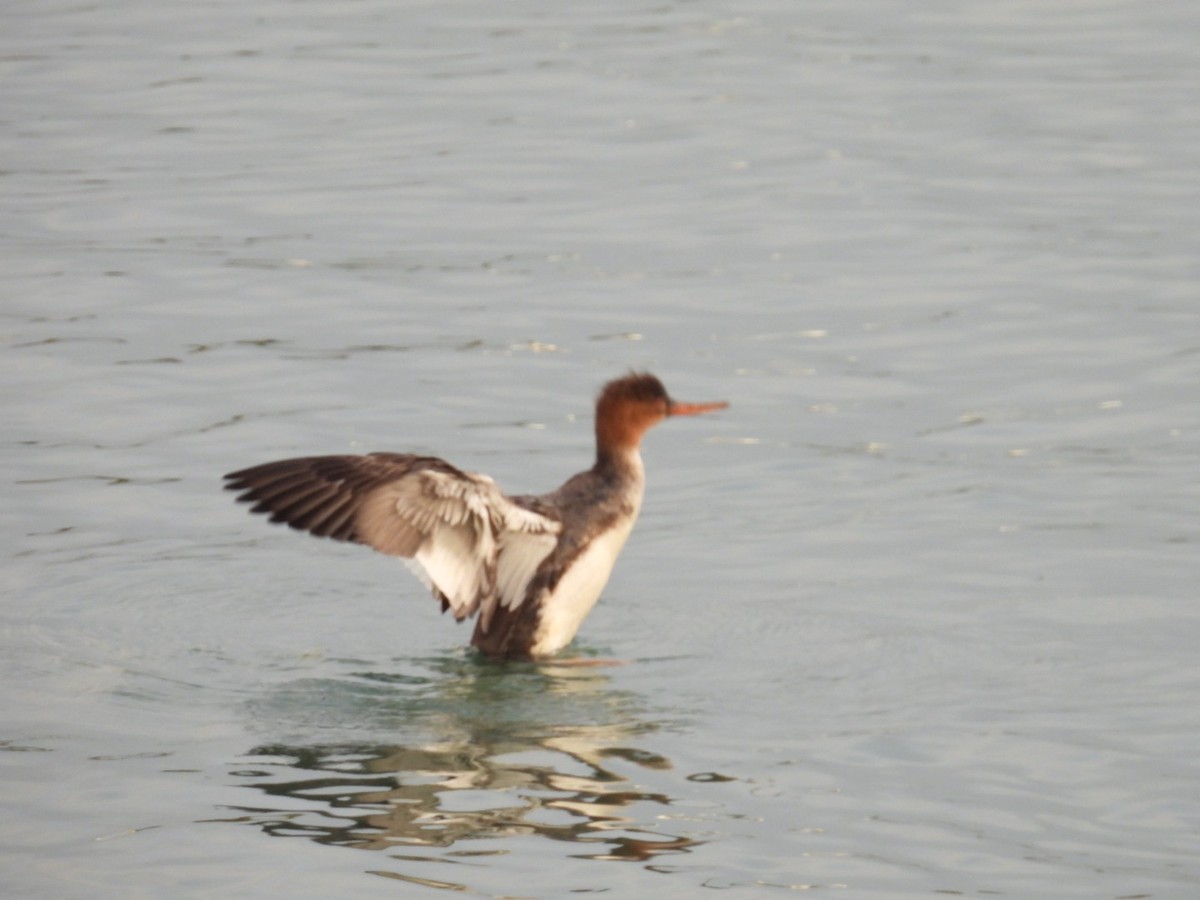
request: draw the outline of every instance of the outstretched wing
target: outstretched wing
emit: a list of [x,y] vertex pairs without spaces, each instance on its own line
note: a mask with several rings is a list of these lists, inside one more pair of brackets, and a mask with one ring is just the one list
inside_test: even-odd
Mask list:
[[254,504],[250,511],[315,535],[365,544],[383,553],[406,558],[409,565],[459,621],[480,611],[484,631],[497,604],[510,609],[519,605],[536,570],[555,547],[562,523],[547,512],[533,510],[505,496],[492,479],[480,474],[466,473],[437,458],[375,452],[364,456],[330,456],[293,459],[263,464],[226,475],[227,488],[239,492],[239,501]]

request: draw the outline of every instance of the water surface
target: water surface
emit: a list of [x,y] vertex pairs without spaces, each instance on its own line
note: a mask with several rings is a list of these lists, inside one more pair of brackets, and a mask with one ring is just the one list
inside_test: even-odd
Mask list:
[[[170,8],[123,0],[114,4],[19,3],[5,14],[0,226],[5,538],[0,634],[3,888],[11,896],[488,897],[767,895],[804,891],[844,897],[1194,898],[1200,888],[1200,671],[1196,598],[1200,349],[1196,12],[1186,4],[751,4],[747,6],[225,2]],[[621,659],[609,668],[485,664],[396,561],[265,526],[218,489],[222,472],[281,456],[383,449],[439,453],[518,492],[543,491],[589,463],[593,392],[629,367],[653,369],[681,399],[732,401],[722,415],[664,424],[646,440],[647,507],[604,597],[567,656]]]

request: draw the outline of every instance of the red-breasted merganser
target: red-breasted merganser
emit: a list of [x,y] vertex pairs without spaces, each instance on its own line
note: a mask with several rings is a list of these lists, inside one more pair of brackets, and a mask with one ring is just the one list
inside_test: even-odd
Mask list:
[[560,488],[543,495],[506,496],[489,476],[464,472],[439,458],[395,453],[309,457],[270,462],[226,475],[226,488],[239,492],[238,501],[255,504],[250,511],[318,536],[365,544],[382,553],[405,558],[409,566],[458,622],[479,613],[471,644],[489,658],[534,659],[549,657],[568,645],[598,599],[638,515],[644,491],[644,470],[638,447],[645,432],[665,417],[702,414],[728,407],[727,402],[683,403],[671,399],[659,379],[647,373],[634,373],[606,384],[596,401],[596,461],[592,468],[568,479]]

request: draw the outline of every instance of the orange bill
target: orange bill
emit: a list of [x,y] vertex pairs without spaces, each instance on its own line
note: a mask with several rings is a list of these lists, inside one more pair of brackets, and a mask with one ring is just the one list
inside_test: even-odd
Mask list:
[[729,402],[690,403],[678,402],[673,400],[668,403],[668,416],[697,415],[724,409],[729,406]]

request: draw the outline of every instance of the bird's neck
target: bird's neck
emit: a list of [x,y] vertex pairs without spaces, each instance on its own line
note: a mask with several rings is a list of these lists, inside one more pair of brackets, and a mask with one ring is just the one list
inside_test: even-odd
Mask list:
[[644,468],[638,445],[606,446],[602,444],[597,447],[597,456],[593,471],[612,480],[640,486],[644,480]]

